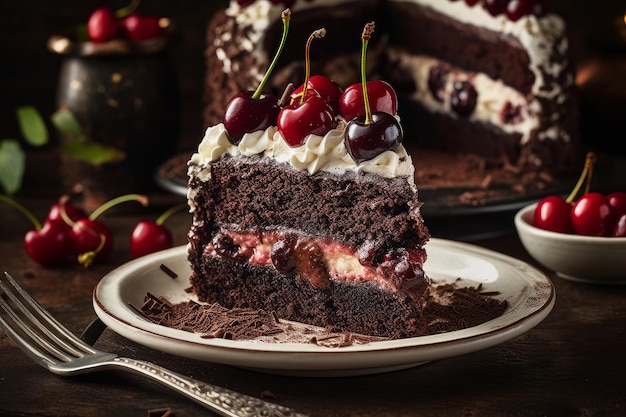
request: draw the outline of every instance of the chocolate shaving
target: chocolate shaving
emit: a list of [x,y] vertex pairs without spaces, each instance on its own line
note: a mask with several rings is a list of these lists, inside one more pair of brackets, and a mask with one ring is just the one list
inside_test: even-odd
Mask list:
[[160,264],[160,269],[164,272],[170,277],[175,279],[176,277],[177,279],[178,275],[170,269],[170,268],[163,264]]
[[[280,320],[274,311],[257,310],[238,308],[228,309],[217,303],[209,304],[201,304],[192,300],[174,305],[164,298],[147,293],[140,311],[146,318],[155,323],[169,327],[195,333],[205,339],[254,340],[275,343],[308,343],[326,347],[339,348],[353,345],[400,338],[399,333],[389,338],[364,335],[332,329],[328,329]],[[469,328],[486,322],[502,315],[508,306],[508,302],[495,298],[499,293],[495,291],[483,291],[482,283],[473,287],[461,285],[460,281],[452,284],[433,285],[425,296],[422,319],[427,323],[424,335],[436,334]]]
[[150,321],[169,327],[181,330],[198,333],[203,338],[219,338],[235,340],[250,340],[258,337],[274,335],[282,332],[278,325],[273,312],[238,308],[228,309],[216,303],[205,305],[192,301],[172,305],[162,298],[156,298],[148,293],[142,312]]
[[175,417],[175,415],[172,409],[168,407],[166,408],[162,408],[152,409],[148,410],[148,417]]

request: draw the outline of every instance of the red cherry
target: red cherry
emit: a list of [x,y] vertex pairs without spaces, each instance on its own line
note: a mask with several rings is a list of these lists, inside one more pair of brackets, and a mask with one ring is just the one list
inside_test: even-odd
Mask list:
[[61,265],[67,261],[68,256],[71,252],[70,240],[67,228],[64,223],[52,221],[46,221],[41,228],[27,232],[24,238],[24,246],[27,253],[32,260],[45,267]]
[[571,213],[572,205],[568,203],[560,197],[556,196],[549,196],[540,200],[534,212],[533,221],[533,226],[546,230],[561,233],[573,233],[573,227],[571,221]]
[[620,215],[626,213],[626,192],[618,191],[619,192],[614,192],[607,195],[606,197],[610,206],[617,215]]
[[278,116],[277,125],[279,131],[287,143],[292,147],[297,147],[303,145],[307,136],[311,134],[323,136],[336,126],[335,116],[330,106],[321,97],[317,96],[309,96],[301,105],[299,99],[293,103],[282,108]]
[[510,0],[506,8],[506,13],[508,18],[512,21],[517,21],[523,16],[531,14],[533,12],[533,8],[537,0]]
[[264,87],[267,82],[284,46],[288,32],[291,12],[288,8],[282,12],[281,17],[283,24],[283,33],[279,47],[269,67],[259,85],[254,92],[241,92],[237,94],[230,100],[225,109],[224,124],[230,142],[237,145],[242,139],[244,134],[259,130],[265,130],[267,127],[275,125],[279,110],[276,97],[273,94],[263,91]]
[[505,13],[507,6],[508,0],[484,0],[483,4],[483,8],[485,8],[492,16],[496,16],[500,14]]
[[[320,75],[314,75],[309,78],[307,90],[307,94],[316,94],[313,92],[317,92],[321,98],[325,100],[330,106],[335,114],[338,114],[339,105],[339,101],[342,91],[338,84],[327,77]],[[300,97],[304,88],[304,83],[292,92],[291,97],[294,100]]]
[[358,163],[372,159],[378,155],[388,150],[395,150],[402,141],[403,137],[402,129],[395,117],[388,113],[380,112],[371,113],[372,123],[366,123],[366,115],[360,116],[351,120],[346,127],[344,134],[345,142],[348,151],[354,160]]
[[108,7],[99,7],[89,17],[87,24],[87,32],[91,41],[95,43],[103,43],[120,37],[121,35],[117,19],[114,11]]
[[131,235],[130,246],[131,254],[135,258],[172,247],[173,241],[171,232],[165,227],[156,223],[157,222],[144,220],[138,223],[135,227]]
[[163,35],[163,30],[159,24],[159,19],[155,16],[149,15],[145,16],[134,13],[132,13],[123,19],[121,23],[127,38],[132,42],[137,42],[157,38]]
[[468,5],[472,7],[478,3],[480,1],[478,0],[465,0],[465,3]]
[[101,222],[87,218],[83,218],[75,222],[70,232],[70,237],[73,249],[79,256],[79,262],[87,267],[94,261],[107,259],[111,255],[113,244],[113,236],[110,230]]
[[68,218],[73,222],[83,218],[87,218],[87,215],[83,209],[74,205],[64,202],[60,202],[51,206],[51,207],[46,218],[47,221],[60,223],[64,225],[68,231],[72,227],[68,225],[62,214],[63,209]]
[[626,237],[626,213],[622,213],[624,214],[619,215],[611,234],[612,237]]
[[608,236],[611,232],[615,223],[616,215],[611,208],[607,199],[603,194],[595,192],[584,194],[575,204],[571,213],[571,220],[575,233],[588,236]]
[[452,110],[456,112],[459,116],[466,117],[470,116],[473,113],[477,103],[478,95],[474,87],[470,82],[462,81],[455,81],[453,84],[453,90],[451,93],[451,98],[450,103]]
[[[384,112],[393,115],[397,114],[398,102],[397,96],[392,86],[384,81],[378,80],[366,81],[366,86],[368,94],[368,101],[372,112]],[[363,88],[361,83],[351,85],[345,89],[339,100],[339,113],[347,122],[357,117],[365,114],[363,94]]]
[[226,107],[223,122],[231,143],[238,144],[245,134],[260,130],[264,130],[270,126],[276,125],[277,120],[280,109],[277,104],[278,100],[274,95],[268,92],[263,92],[257,99],[253,98],[254,91],[241,92],[232,97]]

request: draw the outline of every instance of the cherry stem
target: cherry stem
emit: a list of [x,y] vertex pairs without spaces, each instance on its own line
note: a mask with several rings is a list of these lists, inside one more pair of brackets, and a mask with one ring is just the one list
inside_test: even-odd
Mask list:
[[283,25],[283,31],[282,36],[279,47],[263,78],[261,82],[255,91],[252,96],[253,99],[259,99],[266,84],[276,64],[284,46],[286,42],[288,32],[291,13],[290,9],[285,9],[281,14]]
[[131,0],[131,1],[128,5],[117,10],[116,10],[115,14],[117,18],[122,18],[127,16],[137,9],[139,5],[141,0]]
[[362,41],[361,64],[361,82],[362,86],[364,103],[365,111],[365,124],[368,125],[373,123],[371,110],[369,102],[366,80],[366,60],[367,48],[369,40],[374,30],[375,23],[373,21],[366,24],[364,27],[362,34]]
[[568,203],[572,203],[574,199],[579,192],[586,179],[585,193],[588,193],[590,189],[591,181],[593,174],[593,167],[596,160],[596,156],[593,152],[589,152],[586,156],[585,163],[583,170],[579,178],[577,183],[574,188],[565,201]]
[[175,206],[174,206],[167,210],[158,217],[154,222],[158,225],[162,225],[170,216],[188,206],[188,204],[186,203],[182,203]]
[[42,226],[41,222],[27,209],[22,205],[16,201],[4,195],[0,195],[0,201],[3,201],[15,208],[27,217],[32,223],[36,230],[41,230]]
[[89,220],[94,220],[104,212],[114,206],[124,202],[131,201],[137,201],[145,207],[149,204],[148,197],[144,195],[136,194],[129,194],[121,196],[112,199],[106,202],[93,211],[89,216]]
[[300,104],[301,106],[304,102],[308,88],[308,83],[310,76],[310,65],[311,67],[310,58],[310,47],[313,39],[318,38],[323,38],[327,31],[323,28],[313,31],[307,41],[305,49],[305,76],[302,93],[300,99]]
[[289,83],[286,87],[281,97],[278,102],[278,107],[282,107],[287,103],[290,96],[294,89],[293,83]]

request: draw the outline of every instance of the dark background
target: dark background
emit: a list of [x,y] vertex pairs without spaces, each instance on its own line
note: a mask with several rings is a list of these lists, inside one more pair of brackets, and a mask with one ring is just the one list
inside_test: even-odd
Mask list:
[[[127,1],[90,0],[86,1],[56,0],[0,0],[0,138],[20,138],[14,110],[20,105],[33,105],[47,118],[55,109],[56,86],[61,58],[47,50],[46,43],[50,36],[65,31],[68,27],[85,22],[92,11],[99,6],[106,5],[116,8],[125,6]],[[139,7],[140,12],[170,17],[176,28],[168,51],[176,67],[182,102],[182,121],[179,148],[188,149],[198,141],[204,129],[201,113],[202,105],[202,82],[204,70],[203,50],[206,36],[205,32],[206,24],[214,10],[225,5],[227,1],[161,0],[144,0]],[[611,22],[626,11],[623,0],[600,0],[596,2],[583,1],[553,0],[553,9],[565,18],[571,37],[572,51],[576,60],[582,63],[589,55],[600,53],[604,55],[626,54],[624,45],[615,49]],[[50,146],[54,146],[54,135]]]

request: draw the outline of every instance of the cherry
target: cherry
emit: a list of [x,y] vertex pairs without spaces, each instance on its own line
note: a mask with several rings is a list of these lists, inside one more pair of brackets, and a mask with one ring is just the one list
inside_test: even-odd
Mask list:
[[271,250],[271,262],[278,271],[284,273],[288,273],[296,269],[296,259],[294,255],[297,239],[295,235],[291,234],[287,234],[284,239],[282,239],[273,244]]
[[517,21],[523,16],[531,14],[533,12],[533,8],[536,3],[536,0],[510,0],[506,7],[506,14],[508,18],[512,21]]
[[465,0],[465,3],[470,6],[472,7],[477,4],[480,0]]
[[[342,93],[341,87],[336,83],[327,77],[320,75],[314,75],[309,78],[307,89],[308,94],[314,94],[316,93],[329,104],[335,114],[339,112],[339,100]],[[298,98],[303,94],[304,84],[302,84],[291,93],[292,101]]]
[[73,225],[69,235],[74,252],[78,254],[78,262],[86,267],[90,266],[94,261],[107,259],[111,254],[113,246],[113,236],[110,230],[103,223],[89,218],[78,219]]
[[520,105],[513,105],[510,101],[506,101],[506,102],[501,109],[499,114],[501,122],[504,124],[509,124],[522,122],[523,118],[521,114],[521,109]]
[[358,163],[371,159],[387,150],[393,150],[402,142],[403,134],[402,129],[395,117],[391,114],[386,112],[376,112],[372,113],[368,96],[369,92],[366,80],[366,55],[368,42],[374,29],[374,21],[365,25],[362,35],[361,72],[361,85],[365,114],[352,119],[347,125],[344,134],[344,143],[352,158]]
[[115,12],[110,7],[100,7],[93,11],[88,20],[87,25],[87,32],[90,40],[95,43],[103,43],[120,37],[121,33]]
[[52,222],[59,223],[65,226],[69,231],[70,227],[66,222],[63,217],[62,212],[64,211],[67,216],[74,222],[82,218],[86,218],[87,215],[83,209],[67,202],[69,198],[68,196],[63,196],[58,203],[54,204],[50,209],[47,215],[46,220]]
[[429,73],[429,77],[427,83],[430,91],[434,99],[439,102],[443,102],[444,100],[443,95],[448,71],[444,69],[441,65],[431,67]]
[[171,232],[163,226],[152,221],[145,220],[138,223],[133,230],[131,237],[130,249],[133,257],[137,258],[145,255],[172,247],[173,241]]
[[613,229],[615,223],[616,217],[607,199],[602,193],[592,192],[584,195],[577,201],[572,209],[571,216],[572,223],[575,233],[588,236],[609,236]]
[[610,206],[616,214],[620,215],[626,213],[626,192],[618,191],[619,192],[614,192],[606,196]]
[[279,113],[277,123],[278,130],[282,135],[285,141],[289,146],[294,147],[303,145],[308,135],[312,134],[322,136],[324,135],[336,126],[335,115],[330,105],[320,95],[317,91],[309,88],[310,70],[310,47],[313,39],[325,36],[325,29],[320,29],[312,32],[307,41],[305,51],[305,79],[301,94],[290,104],[282,108]]
[[0,194],[0,200],[12,206],[22,213],[32,224],[34,229],[27,232],[24,237],[24,247],[29,257],[34,261],[44,267],[55,266],[63,264],[67,259],[70,252],[68,229],[64,224],[58,221],[47,219],[42,225],[32,213],[17,201]]
[[571,215],[572,205],[560,197],[556,196],[549,196],[542,199],[538,204],[534,212],[533,221],[533,225],[542,229],[555,232],[564,233],[572,233],[574,229],[571,220]]
[[188,205],[182,204],[174,207],[166,211],[154,221],[144,220],[139,222],[135,227],[131,235],[130,244],[131,255],[135,258],[172,247],[173,243],[172,233],[163,224],[168,217]]
[[159,20],[156,16],[148,15],[140,15],[136,13],[131,13],[123,19],[121,23],[127,39],[133,42],[139,42],[151,39],[157,38],[163,35],[163,30],[159,24]]
[[[392,86],[386,82],[381,80],[366,81],[368,98],[368,102],[372,112],[385,112],[393,115],[397,114],[398,102],[397,96]],[[339,113],[347,122],[357,117],[365,114],[363,87],[360,82],[347,87],[340,97],[339,104]]]
[[624,213],[618,216],[611,234],[612,237],[626,237],[626,213]]
[[66,262],[71,251],[71,245],[67,227],[62,223],[47,220],[42,226],[32,230],[28,231],[24,237],[24,247],[28,255],[32,260],[45,267],[58,266]]
[[332,110],[325,100],[318,96],[309,96],[301,106],[298,102],[286,106],[280,111],[277,122],[277,126],[286,143],[293,147],[297,147],[303,145],[306,139],[309,134],[323,136],[336,126],[335,116]]
[[275,125],[280,109],[277,103],[277,99],[272,93],[264,91],[257,95],[252,91],[236,93],[230,100],[226,107],[224,118],[224,125],[231,143],[238,144],[245,134],[260,130],[264,130],[270,126]]
[[492,16],[496,16],[500,14],[505,13],[509,0],[484,0],[483,4],[483,8],[485,8]]
[[595,162],[595,155],[589,152],[586,157],[584,168],[573,190],[565,200],[558,196],[548,196],[540,200],[535,209],[533,216],[533,225],[539,228],[551,231],[563,233],[574,233],[574,228],[572,221],[572,203],[574,199],[579,192],[582,185],[587,179],[587,191],[590,185],[590,181],[593,165]]
[[276,63],[285,43],[289,27],[291,10],[287,9],[282,12],[281,16],[283,23],[283,33],[279,47],[262,81],[254,92],[242,92],[237,94],[230,100],[225,109],[225,113],[223,123],[231,143],[238,144],[242,139],[244,134],[265,129],[276,124],[279,110],[276,97],[272,94],[264,91],[263,90]]
[[235,243],[233,239],[228,235],[224,233],[218,233],[213,237],[212,242],[213,247],[216,253],[220,256],[224,258],[233,260],[238,261],[245,261],[245,256],[241,250],[240,252],[241,247],[239,244]]
[[110,256],[113,246],[113,235],[107,226],[97,220],[98,217],[107,210],[114,206],[127,201],[136,201],[145,206],[149,203],[146,196],[135,194],[126,194],[112,199],[103,204],[91,213],[87,218],[83,218],[73,222],[62,209],[61,214],[66,223],[71,226],[71,230],[69,234],[74,252],[78,254],[78,262],[85,267],[90,266],[95,260],[105,260]]
[[348,151],[354,160],[359,163],[373,158],[387,150],[393,150],[402,142],[403,132],[401,126],[393,116],[388,113],[382,112],[376,112],[371,114],[371,122],[367,123],[365,115],[354,119],[347,125],[344,135]]
[[459,115],[465,117],[471,115],[475,108],[477,103],[477,92],[471,83],[464,81],[455,81],[453,85],[453,90],[451,94],[451,108]]

